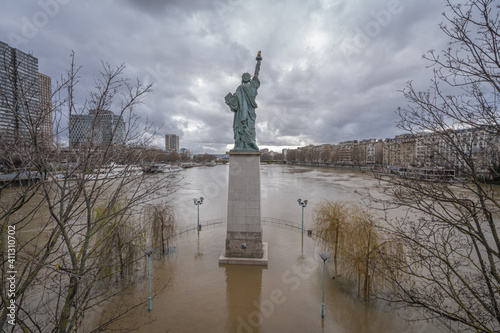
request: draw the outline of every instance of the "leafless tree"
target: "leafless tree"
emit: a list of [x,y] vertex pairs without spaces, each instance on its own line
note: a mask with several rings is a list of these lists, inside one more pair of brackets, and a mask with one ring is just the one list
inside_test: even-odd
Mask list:
[[327,163],[331,161],[331,157],[332,155],[333,149],[332,145],[325,145],[324,148],[321,153],[321,160],[323,163]]
[[[8,106],[20,129],[13,138],[0,138],[1,155],[18,158],[16,175],[33,174],[21,183],[15,180],[0,183],[0,222],[3,231],[12,230],[12,242],[15,246],[15,256],[9,256],[10,233],[2,231],[0,247],[1,282],[0,327],[4,332],[69,332],[103,330],[139,304],[133,302],[102,320],[87,320],[89,313],[97,313],[134,283],[136,275],[132,269],[139,261],[144,260],[144,226],[136,223],[142,207],[160,197],[164,200],[177,189],[179,180],[175,175],[143,175],[140,166],[144,152],[155,132],[149,127],[141,128],[134,109],[151,90],[151,86],[144,86],[139,81],[132,83],[124,77],[124,65],[113,67],[103,62],[100,77],[95,79],[95,88],[85,101],[77,101],[81,68],[76,67],[73,53],[70,68],[54,88],[51,108],[39,109],[30,102],[36,98],[33,87],[19,75],[15,83],[18,87],[18,94],[15,101],[10,100],[4,86],[0,87],[1,102]],[[54,143],[40,140],[39,123],[42,117],[54,117]],[[81,123],[74,120],[86,116],[85,130],[76,135]],[[113,118],[108,110],[113,110],[117,117]],[[63,143],[69,138],[70,145]],[[9,70],[17,71],[15,66]],[[12,275],[15,281],[9,280]]]
[[216,157],[213,155],[206,153],[202,154],[204,155],[197,155],[194,157],[194,161],[196,162],[203,163],[214,161],[216,160]]
[[297,161],[297,150],[295,149],[291,150],[289,150],[287,151],[287,155],[286,157],[288,162],[293,162]]
[[[404,267],[392,267],[392,275],[388,276],[397,287],[397,292],[385,295],[392,303],[421,310],[422,318],[440,318],[454,329],[461,331],[498,332],[500,328],[500,241],[498,234],[498,224],[500,220],[500,203],[498,199],[498,188],[488,184],[487,179],[495,174],[485,174],[484,170],[493,170],[494,163],[498,163],[500,129],[498,107],[500,92],[500,20],[498,3],[492,0],[471,0],[460,3],[449,0],[446,4],[445,21],[440,28],[450,39],[449,47],[441,52],[430,51],[425,57],[434,67],[434,78],[429,89],[423,92],[417,91],[411,82],[402,93],[410,103],[407,107],[399,109],[399,127],[419,136],[421,143],[433,157],[433,167],[454,168],[462,177],[460,182],[449,183],[447,178],[436,177],[432,182],[419,181],[414,178],[383,177],[381,189],[390,199],[374,198],[374,204],[387,208],[387,230],[404,244],[407,263]],[[391,213],[391,207],[408,213],[398,216]],[[481,140],[485,140],[487,149],[478,149]],[[465,131],[471,135],[459,135]]]

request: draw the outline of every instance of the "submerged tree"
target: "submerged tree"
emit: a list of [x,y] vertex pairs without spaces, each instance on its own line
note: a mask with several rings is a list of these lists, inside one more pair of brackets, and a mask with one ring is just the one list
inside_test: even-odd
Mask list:
[[[5,63],[1,64],[13,72],[11,85],[16,86],[17,95],[14,101],[4,85],[0,86],[0,100],[16,121],[18,131],[13,136],[0,138],[0,156],[16,162],[14,174],[29,173],[41,181],[36,182],[30,177],[19,186],[15,180],[0,184],[0,224],[3,230],[0,240],[1,289],[0,328],[6,332],[22,331],[31,332],[68,332],[102,330],[121,317],[137,304],[132,303],[121,311],[114,312],[103,322],[86,321],[86,315],[97,312],[134,283],[134,279],[120,279],[110,286],[110,276],[125,277],[133,262],[145,254],[137,249],[140,245],[140,235],[133,224],[142,207],[158,198],[164,199],[177,189],[179,179],[174,175],[143,175],[140,169],[142,155],[153,136],[148,127],[141,129],[133,110],[151,90],[151,86],[144,86],[138,81],[134,84],[123,77],[125,66],[113,67],[105,64],[88,99],[77,104],[77,93],[80,69],[72,62],[68,72],[55,87],[50,107],[42,108],[31,102],[39,99],[33,82],[25,79],[17,64]],[[49,117],[54,117],[54,143],[42,139],[40,120]],[[15,262],[9,255],[9,242],[15,243]],[[72,141],[70,147],[61,143],[63,137],[77,139]],[[9,283],[10,274],[15,274],[15,289]],[[115,257],[117,265],[111,265],[107,260]],[[84,118],[84,128],[77,128],[83,123],[74,120]],[[110,108],[116,117],[111,117]]]
[[366,301],[370,299],[371,294],[376,294],[381,290],[387,287],[385,276],[388,266],[386,262],[388,258],[392,259],[392,266],[405,258],[397,254],[400,246],[379,229],[375,217],[370,214],[359,205],[351,203],[324,200],[317,207],[315,211],[315,227],[320,244],[333,252],[334,272],[334,277],[343,276],[343,280],[357,285],[357,296],[361,298],[361,288],[363,292],[362,298]]
[[[99,276],[104,282],[106,277],[111,281],[114,276],[117,280],[126,278],[133,269],[135,262],[142,257],[142,251],[145,247],[145,229],[143,225],[132,222],[130,213],[122,209],[122,201],[127,201],[119,198],[112,207],[106,203],[98,205],[93,209],[93,218],[95,225],[95,237],[92,238],[93,243],[91,249],[96,254],[96,258],[102,263],[96,266],[101,270]],[[101,258],[107,258],[103,262]]]
[[151,245],[153,251],[158,251],[161,256],[168,254],[170,249],[170,239],[173,237],[175,229],[175,219],[171,207],[165,204],[154,204],[146,207],[145,214],[146,218],[145,223],[147,223],[149,228],[149,237],[151,237]]
[[314,227],[323,245],[333,251],[334,273],[335,278],[338,274],[338,263],[339,253],[344,250],[344,244],[349,221],[349,210],[346,203],[333,201],[324,200],[319,203],[314,212],[314,219],[315,223]]
[[[377,204],[383,203],[387,209],[387,230],[404,244],[407,265],[403,267],[392,267],[392,275],[388,275],[398,290],[385,296],[394,304],[420,309],[424,319],[439,317],[461,331],[498,332],[500,328],[500,241],[498,233],[498,224],[500,220],[500,206],[497,189],[484,181],[485,177],[497,178],[497,169],[500,146],[500,117],[497,106],[500,102],[500,8],[493,0],[470,0],[459,4],[454,1],[447,1],[446,22],[440,28],[451,40],[448,48],[440,53],[431,51],[427,58],[435,66],[432,84],[428,91],[418,92],[410,82],[403,93],[409,102],[408,107],[399,110],[400,120],[399,127],[416,135],[421,145],[433,154],[430,165],[455,169],[462,177],[460,182],[451,183],[438,179],[433,182],[421,182],[410,179],[391,177],[383,178],[382,191],[390,200],[373,199]],[[404,216],[393,216],[389,208],[399,208],[409,212]]]
[[380,233],[375,223],[374,218],[357,206],[356,205],[350,212],[352,222],[349,226],[348,237],[344,251],[344,256],[342,262],[342,266],[349,277],[357,282],[357,295],[361,298],[361,285],[363,290],[363,299],[368,300],[371,294],[383,286],[383,281],[381,280],[378,272],[382,270],[380,266],[376,272],[374,264],[378,262],[376,258],[380,253],[379,249],[382,242]]

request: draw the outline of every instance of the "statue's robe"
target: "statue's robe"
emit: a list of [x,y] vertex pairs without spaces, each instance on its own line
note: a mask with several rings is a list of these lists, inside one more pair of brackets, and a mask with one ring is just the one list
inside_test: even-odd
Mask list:
[[253,77],[249,83],[243,83],[239,86],[234,94],[229,94],[226,103],[235,114],[234,116],[233,125],[235,144],[234,150],[259,150],[255,142],[255,123],[256,115],[255,110],[257,106],[255,99],[257,95],[257,89],[259,88],[260,84],[258,77]]

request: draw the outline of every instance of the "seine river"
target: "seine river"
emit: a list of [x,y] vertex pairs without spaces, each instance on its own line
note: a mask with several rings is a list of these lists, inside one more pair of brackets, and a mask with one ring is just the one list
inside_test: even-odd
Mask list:
[[[360,200],[361,196],[355,193],[367,188],[373,188],[377,182],[367,174],[352,170],[281,165],[274,164],[268,165],[262,164],[261,169],[261,216],[285,219],[301,223],[301,208],[296,199],[308,200],[308,205],[304,211],[305,224],[310,224],[315,207],[321,199],[338,200]],[[203,197],[204,201],[200,208],[200,220],[207,220],[226,217],[227,207],[228,165],[219,165],[215,167],[201,167],[183,170],[180,174],[184,176],[187,184],[175,194],[174,204],[180,225],[187,225],[196,221],[197,210],[193,203],[193,198]]]
[[[394,312],[380,305],[365,305],[341,289],[338,280],[333,280],[327,272],[325,283],[325,318],[321,318],[323,263],[319,256],[322,251],[309,236],[301,234],[298,229],[268,224],[263,224],[263,240],[269,244],[269,267],[231,265],[219,265],[218,260],[225,243],[225,223],[209,227],[204,227],[201,232],[191,231],[175,239],[175,251],[166,258],[152,261],[153,293],[168,282],[167,287],[153,299],[152,311],[148,312],[146,307],[135,315],[127,317],[119,326],[143,325],[138,332],[364,332],[442,332],[427,323],[407,324]],[[372,189],[377,183],[369,175],[358,171],[348,170],[279,165],[261,165],[261,205],[262,217],[288,220],[301,223],[301,208],[297,202],[298,197],[309,202],[303,213],[306,227],[312,224],[313,212],[317,204],[323,199],[353,201],[361,201],[362,195],[356,193]],[[189,169],[180,172],[186,184],[171,198],[179,226],[197,226],[197,208],[193,203],[193,198],[203,197],[204,201],[200,207],[200,222],[225,218],[227,213],[227,199],[228,165],[219,165],[215,167],[201,167]],[[147,285],[143,280],[124,300],[147,299]]]

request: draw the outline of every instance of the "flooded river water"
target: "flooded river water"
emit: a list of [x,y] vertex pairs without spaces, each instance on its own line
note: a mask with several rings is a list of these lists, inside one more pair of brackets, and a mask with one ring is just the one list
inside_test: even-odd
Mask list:
[[[301,222],[301,209],[296,199],[309,200],[304,212],[305,222],[311,224],[312,212],[321,199],[338,200],[354,200],[359,201],[361,197],[354,191],[362,191],[368,188],[374,189],[376,181],[368,174],[352,170],[279,165],[261,165],[261,206],[262,216],[278,218]],[[182,226],[196,221],[197,212],[192,199],[196,197],[204,197],[205,201],[200,208],[200,219],[205,221],[227,216],[227,203],[228,165],[219,165],[215,167],[206,167],[187,169],[181,173],[185,178],[186,185],[175,194],[173,204],[176,208],[177,219]]]
[[[219,265],[218,260],[225,243],[226,226],[222,223],[211,227],[205,227],[199,232],[193,230],[180,236],[174,241],[175,251],[164,258],[152,260],[151,272],[154,293],[167,284],[166,288],[153,299],[152,311],[148,312],[146,306],[120,323],[120,327],[140,326],[138,332],[364,332],[441,332],[427,323],[408,324],[395,313],[380,305],[365,305],[343,291],[336,280],[332,280],[331,274],[327,273],[325,284],[325,317],[321,318],[323,263],[319,255],[322,251],[309,236],[301,234],[299,229],[268,224],[263,224],[263,240],[269,244],[269,266]],[[362,198],[355,192],[374,187],[376,183],[369,175],[358,171],[278,165],[261,165],[261,209],[263,217],[276,218],[301,223],[301,208],[297,202],[298,197],[309,202],[303,213],[306,227],[311,225],[315,206],[323,199],[358,201]],[[197,222],[197,208],[193,203],[193,198],[205,197],[200,209],[200,222],[227,217],[227,194],[228,166],[219,165],[215,167],[200,167],[181,171],[186,183],[170,201],[174,205],[178,226],[195,226]],[[123,301],[147,298],[147,284],[145,278]]]

